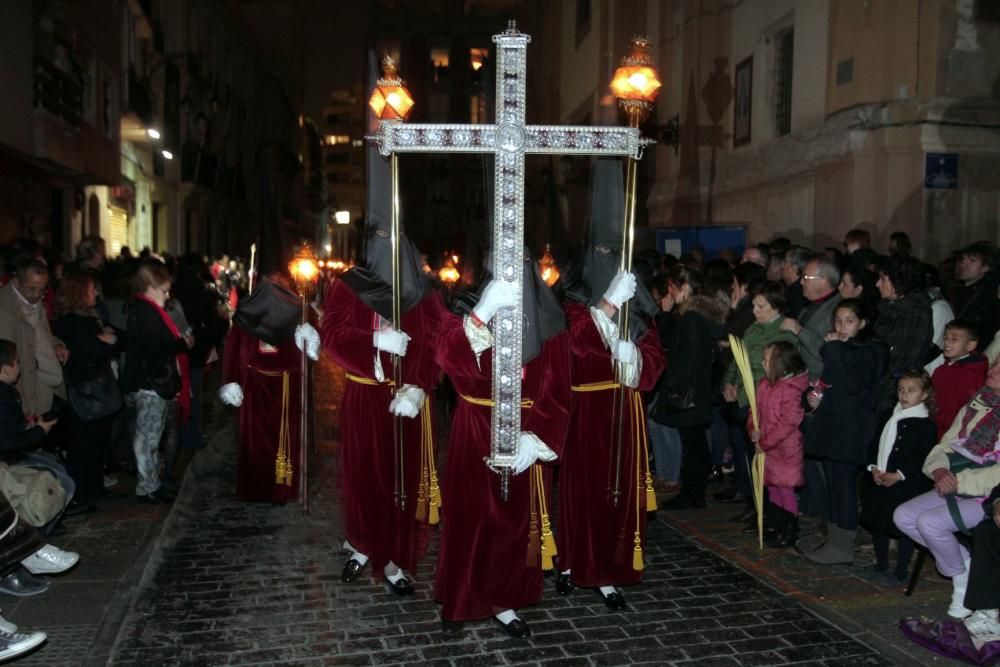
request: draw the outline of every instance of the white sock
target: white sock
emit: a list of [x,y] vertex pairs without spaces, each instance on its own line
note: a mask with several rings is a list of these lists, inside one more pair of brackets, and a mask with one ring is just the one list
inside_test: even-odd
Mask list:
[[342,550],[352,553],[356,552],[356,550],[353,546],[349,541],[345,539],[342,546]]
[[393,584],[397,583],[400,579],[408,579],[406,572],[391,561],[384,567],[384,573],[388,581]]
[[567,569],[563,571],[562,570],[561,574],[567,576],[571,574],[571,569]]
[[502,623],[506,625],[519,618],[514,610],[506,610],[494,616]]
[[361,566],[365,565],[369,559],[367,556],[357,551],[355,551],[350,555],[350,559],[357,561]]
[[602,595],[607,596],[612,594],[618,592],[615,586],[602,586],[598,588]]

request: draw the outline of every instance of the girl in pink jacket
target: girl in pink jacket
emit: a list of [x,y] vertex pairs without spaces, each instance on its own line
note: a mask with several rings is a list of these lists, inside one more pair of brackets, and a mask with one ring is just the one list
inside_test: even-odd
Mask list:
[[765,452],[765,483],[768,498],[765,502],[765,516],[769,529],[766,538],[768,546],[782,548],[794,544],[798,537],[798,510],[795,488],[804,485],[802,434],[799,427],[803,417],[802,395],[809,385],[806,366],[795,344],[785,341],[777,341],[767,346],[762,354],[765,376],[759,383],[756,396],[759,419],[759,432],[751,429],[751,438],[758,452]]

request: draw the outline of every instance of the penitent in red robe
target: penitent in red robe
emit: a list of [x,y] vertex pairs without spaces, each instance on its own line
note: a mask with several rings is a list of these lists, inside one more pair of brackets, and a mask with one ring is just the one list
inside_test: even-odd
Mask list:
[[237,497],[245,501],[281,503],[297,499],[299,486],[299,444],[301,361],[300,352],[291,338],[273,347],[253,337],[240,326],[234,326],[226,339],[223,369],[223,383],[236,382],[241,386],[244,398],[239,413],[240,446],[237,471]]
[[[434,461],[430,398],[439,375],[433,356],[434,337],[444,306],[439,293],[431,291],[415,306],[402,314],[400,329],[411,337],[402,363],[403,383],[416,385],[425,391],[429,400],[416,418],[400,418],[403,429],[403,470],[407,498],[404,504],[395,502],[395,468],[393,420],[388,407],[394,395],[390,382],[393,371],[392,355],[379,352],[385,381],[379,385],[375,380],[373,334],[380,318],[343,281],[337,280],[327,291],[321,328],[322,345],[348,375],[340,413],[341,477],[341,498],[347,539],[353,547],[371,559],[374,573],[390,561],[412,573],[426,551],[427,537],[426,521],[430,520],[427,483]],[[426,482],[421,493],[421,478]]]
[[[437,363],[450,378],[458,397],[453,419],[443,485],[444,510],[442,534],[434,595],[443,604],[442,617],[450,622],[486,618],[502,610],[523,608],[541,600],[543,575],[538,541],[539,523],[532,532],[531,513],[538,505],[535,482],[539,477],[548,503],[550,484],[550,465],[539,465],[510,478],[508,500],[501,500],[499,475],[486,466],[483,459],[490,456],[492,406],[475,403],[491,400],[492,368],[492,348],[482,352],[478,367],[459,316],[448,314],[443,322],[436,352]],[[559,456],[562,452],[569,412],[569,340],[563,332],[544,342],[540,354],[523,368],[522,401],[521,421],[521,430],[532,432]]]
[[613,389],[614,369],[610,351],[606,348],[588,307],[569,303],[565,308],[571,342],[573,405],[567,445],[560,470],[558,545],[560,570],[572,569],[571,579],[577,586],[590,587],[634,584],[642,580],[641,554],[635,551],[637,535],[639,548],[645,547],[646,513],[656,508],[647,504],[647,497],[654,498],[648,477],[648,446],[645,410],[641,393],[654,387],[665,366],[664,358],[657,333],[652,325],[637,345],[642,361],[638,390],[625,388],[623,410],[625,417],[621,441],[620,494],[617,506],[612,501],[610,487],[617,466],[611,424],[618,392]]

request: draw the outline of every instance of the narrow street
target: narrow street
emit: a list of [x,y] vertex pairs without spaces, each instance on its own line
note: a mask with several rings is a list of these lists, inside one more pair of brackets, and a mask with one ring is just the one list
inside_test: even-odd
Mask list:
[[313,460],[310,514],[304,517],[298,504],[279,507],[238,503],[232,497],[235,434],[229,425],[216,436],[209,449],[198,456],[121,630],[110,665],[393,664],[478,665],[503,664],[604,665],[645,663],[667,665],[851,665],[934,664],[931,656],[897,638],[868,634],[866,643],[854,638],[864,626],[864,615],[834,625],[816,597],[803,594],[793,579],[778,587],[766,567],[733,556],[733,544],[717,544],[718,555],[659,517],[650,524],[645,583],[627,591],[628,612],[610,613],[594,593],[580,589],[564,599],[548,585],[542,604],[523,611],[535,634],[529,641],[509,640],[492,622],[469,623],[460,638],[444,638],[431,589],[436,541],[416,575],[416,597],[404,601],[390,595],[381,582],[365,576],[349,586],[340,582],[342,532],[335,495],[335,413],[340,373],[325,361],[317,371],[318,450]]

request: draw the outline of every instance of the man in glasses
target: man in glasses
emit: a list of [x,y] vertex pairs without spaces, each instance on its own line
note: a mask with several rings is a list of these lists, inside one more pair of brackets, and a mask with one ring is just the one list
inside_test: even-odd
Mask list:
[[20,264],[14,279],[0,290],[0,338],[15,342],[20,357],[21,375],[17,385],[26,415],[42,415],[51,410],[54,396],[66,398],[62,367],[68,357],[68,352],[62,344],[56,342],[51,333],[43,298],[47,289],[49,276],[47,267],[41,260],[31,259]]

